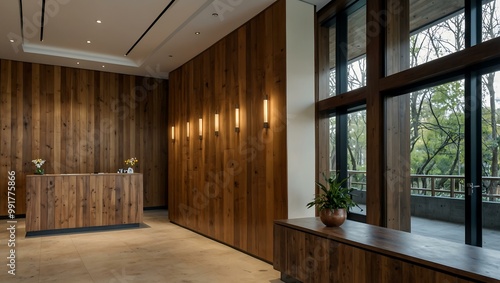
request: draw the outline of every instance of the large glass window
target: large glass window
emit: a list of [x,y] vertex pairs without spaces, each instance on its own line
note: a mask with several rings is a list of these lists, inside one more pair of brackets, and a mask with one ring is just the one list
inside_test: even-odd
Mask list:
[[500,188],[499,157],[500,137],[498,132],[500,128],[500,122],[498,116],[500,113],[500,72],[495,72],[482,75],[482,158],[482,181],[483,205],[482,203],[483,215],[483,247],[495,249],[500,249]]
[[[327,61],[330,67],[329,94],[323,90],[319,97],[344,94],[345,99],[333,99],[317,102],[322,115],[336,113],[329,120],[329,129],[321,127],[320,142],[321,157],[326,155],[324,143],[325,131],[330,130],[329,152],[330,170],[343,171],[349,178],[349,186],[360,192],[363,198],[367,193],[374,210],[370,210],[369,219],[389,227],[463,243],[500,250],[500,210],[497,205],[500,201],[500,123],[497,116],[500,111],[500,67],[489,45],[481,42],[497,39],[500,33],[500,13],[499,0],[465,1],[448,1],[412,0],[408,2],[392,1],[406,10],[408,4],[410,14],[402,13],[399,18],[397,6],[387,10],[387,25],[381,24],[379,28],[385,32],[386,50],[378,50],[378,44],[371,47],[376,55],[385,54],[387,76],[373,82],[374,86],[366,85],[367,71],[379,72],[374,68],[366,69],[366,62],[376,65],[380,57],[366,58],[366,31],[364,25],[367,17],[364,5],[361,1],[351,1],[348,7],[334,4],[336,15],[321,23],[324,32],[329,27],[329,58],[321,61],[321,69]],[[365,111],[356,112],[351,108],[364,103],[368,105],[370,135],[362,134],[366,130]],[[467,57],[468,66],[455,66],[453,56],[447,56],[458,52]],[[365,160],[372,157],[373,171],[366,173]],[[321,33],[320,43],[326,48],[326,35]],[[391,145],[402,145],[391,152],[380,152],[385,149],[391,151]],[[383,182],[366,185],[366,176],[371,180]],[[323,169],[327,165],[321,158],[317,164]],[[320,86],[325,89],[326,79],[321,76]],[[408,206],[411,206],[411,228],[409,221]],[[385,199],[378,194],[384,190],[387,194]],[[391,183],[390,174],[399,181]],[[411,69],[424,63],[427,67]],[[388,108],[380,109],[382,105],[401,108]],[[358,203],[364,204],[365,200],[357,198]],[[382,136],[386,144],[379,145]],[[404,74],[394,74],[404,70]]]
[[[412,232],[463,243],[465,235],[464,224],[465,219],[464,200],[465,196],[464,169],[464,128],[465,124],[464,115],[464,81],[460,80],[417,91],[410,94],[410,136],[411,192]],[[441,221],[441,224],[437,223],[428,226],[429,221]]]
[[[465,181],[465,150],[471,150],[465,147],[465,124],[464,81],[461,80],[414,92],[410,96],[410,108],[411,190],[412,232],[462,243],[465,236],[465,199],[469,189]],[[482,155],[482,185],[478,188],[482,198],[482,247],[500,250],[500,174],[499,157],[500,139],[499,135],[500,123],[498,117],[500,110],[500,72],[493,72],[481,76],[481,89],[482,105],[481,109]],[[478,108],[472,107],[473,112]]]
[[[411,67],[419,65],[461,50],[465,49],[465,19],[463,1],[410,1],[410,39]],[[484,0],[482,6],[482,41],[486,41],[500,36],[500,7],[497,0]]]
[[329,70],[329,90],[328,97],[329,97],[359,88],[366,85],[366,6],[363,1],[358,1],[333,18],[326,24],[329,28],[328,36],[329,38],[329,60],[328,64]]
[[336,94],[336,66],[335,62],[337,45],[336,44],[336,26],[334,23],[329,29],[329,78],[328,83],[329,81],[329,97],[337,95]]
[[499,0],[483,0],[482,17],[482,36],[483,42],[497,37],[500,35],[500,5]]
[[410,68],[456,52],[465,48],[465,16],[463,10],[463,2],[459,1],[453,1],[453,4],[448,1],[410,1],[410,56]]
[[366,52],[366,6],[363,6],[348,16],[348,46],[347,50],[348,58],[348,64],[347,68],[348,72],[347,83],[347,91],[349,91],[362,87],[366,85],[366,58],[365,60]]
[[[366,110],[362,110],[345,114],[347,118],[347,127],[336,124],[344,119],[338,119],[334,116],[329,119],[329,124],[330,132],[329,136],[330,140],[329,142],[330,148],[329,163],[331,173],[338,172],[347,169],[346,175],[348,179],[347,186],[354,189],[353,193],[353,197],[360,207],[356,207],[351,210],[352,213],[362,214],[366,214],[366,125]],[[343,128],[347,137],[347,143],[345,148],[338,144],[337,135],[342,133]]]
[[348,167],[348,187],[353,189],[353,198],[360,206],[352,209],[352,212],[366,215],[366,188],[367,190],[366,181],[366,110],[348,113],[348,141],[347,146],[348,156],[347,161]]
[[[462,80],[453,82],[414,92],[410,94],[410,131],[411,173],[421,175],[463,175],[463,156],[462,152],[464,145],[464,86]],[[441,180],[437,183],[414,178],[414,186],[421,187],[427,187],[431,183],[438,187],[449,186],[449,180]],[[426,189],[420,191],[420,194],[429,195],[450,196],[450,192],[432,192]]]

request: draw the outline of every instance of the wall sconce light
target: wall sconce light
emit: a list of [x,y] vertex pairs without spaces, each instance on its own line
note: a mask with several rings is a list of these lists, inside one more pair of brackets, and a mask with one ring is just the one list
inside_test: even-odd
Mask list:
[[202,140],[203,127],[203,123],[202,118],[199,118],[199,139]]
[[190,136],[190,124],[188,120],[187,124],[187,128],[186,137],[188,140]]
[[214,125],[215,131],[215,136],[218,136],[219,134],[219,114],[217,113],[215,113],[215,121]]
[[171,137],[173,143],[175,140],[175,128],[173,125],[171,128]]
[[235,109],[235,132],[239,132],[240,130],[240,114],[239,110],[240,110],[238,106]]
[[267,95],[266,95],[263,102],[263,108],[264,106],[263,112],[264,110],[263,115],[264,116],[263,118],[264,124],[263,122],[263,127],[267,129],[268,128],[269,128],[268,111],[268,100],[269,100]]

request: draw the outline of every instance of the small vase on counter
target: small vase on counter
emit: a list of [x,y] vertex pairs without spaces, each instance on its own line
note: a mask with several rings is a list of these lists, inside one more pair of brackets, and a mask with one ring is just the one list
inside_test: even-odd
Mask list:
[[45,162],[45,160],[38,158],[31,161],[34,163],[36,167],[34,174],[39,175],[44,175],[44,168],[43,170],[42,166]]
[[129,166],[128,169],[124,170],[125,172],[123,173],[130,173],[130,174],[134,173],[134,171],[133,167],[138,163],[138,159],[136,157],[132,157],[132,158],[125,160],[125,164]]

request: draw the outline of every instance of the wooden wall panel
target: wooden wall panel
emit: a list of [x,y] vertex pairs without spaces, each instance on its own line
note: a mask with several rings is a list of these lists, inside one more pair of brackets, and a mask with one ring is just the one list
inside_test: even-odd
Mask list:
[[167,182],[165,175],[167,168],[167,124],[168,81],[134,76],[30,63],[2,60],[0,62],[0,184],[6,184],[0,187],[0,216],[7,216],[7,171],[16,171],[16,214],[26,213],[25,200],[25,174],[33,174],[35,168],[31,160],[38,158],[48,160],[43,167],[46,173],[69,173],[116,172],[118,168],[125,168],[124,160],[134,156],[140,159],[136,171],[144,174],[144,207],[166,206]]
[[[273,220],[287,218],[286,91],[286,40],[285,1],[278,1],[241,27],[169,75],[170,86],[168,128],[175,127],[175,141],[169,140],[169,219],[174,222],[268,261],[272,261],[273,231]],[[267,93],[269,97],[270,129],[263,129],[263,99]],[[235,106],[240,107],[240,133],[235,132]],[[214,118],[216,111],[220,116],[220,131],[217,137],[214,132]],[[203,139],[199,139],[198,120],[203,117]],[[186,137],[188,120],[190,124],[190,139]]]

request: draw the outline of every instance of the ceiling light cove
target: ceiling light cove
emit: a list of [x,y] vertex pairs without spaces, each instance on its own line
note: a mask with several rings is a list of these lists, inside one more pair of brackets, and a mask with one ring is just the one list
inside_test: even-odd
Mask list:
[[[89,0],[81,1],[61,0],[0,0],[0,35],[4,40],[0,40],[0,58],[5,59],[65,66],[84,67],[88,69],[161,78],[168,78],[168,73],[193,58],[249,20],[276,1],[276,0],[150,0],[146,1],[130,0]],[[330,0],[302,0],[306,2],[327,2]],[[45,13],[42,12],[42,1],[46,2]],[[39,39],[43,26],[43,43]],[[41,21],[42,14],[46,17]]]
[[114,56],[102,54],[100,53],[86,52],[78,50],[73,50],[62,48],[44,46],[33,44],[25,43],[23,46],[24,52],[28,53],[37,54],[41,54],[51,56],[67,58],[76,59],[82,61],[90,61],[122,66],[135,67],[139,66],[132,60],[126,57],[120,56]]

